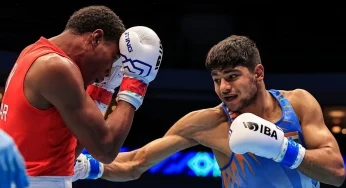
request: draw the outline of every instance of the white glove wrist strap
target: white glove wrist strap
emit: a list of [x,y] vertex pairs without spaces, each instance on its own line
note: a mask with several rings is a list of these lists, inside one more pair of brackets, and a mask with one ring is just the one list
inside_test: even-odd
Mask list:
[[284,138],[284,141],[281,148],[281,151],[277,157],[273,158],[274,161],[281,163],[281,164],[290,168],[293,169],[297,168],[301,163],[302,162],[305,155],[305,153],[306,149],[300,144],[291,139]]

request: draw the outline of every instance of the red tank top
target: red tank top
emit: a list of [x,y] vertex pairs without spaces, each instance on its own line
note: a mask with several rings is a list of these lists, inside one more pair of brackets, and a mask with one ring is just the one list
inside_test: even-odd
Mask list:
[[70,176],[74,174],[74,168],[75,150],[77,142],[76,139],[65,125],[58,111],[54,107],[46,110],[41,110],[34,107],[27,101],[24,92],[24,79],[27,72],[35,60],[41,56],[51,53],[55,53],[67,58],[69,57],[63,51],[42,36],[38,41],[24,49],[19,56],[7,80],[5,87],[5,91],[1,105],[0,120],[0,128],[12,136],[25,160],[28,176]]

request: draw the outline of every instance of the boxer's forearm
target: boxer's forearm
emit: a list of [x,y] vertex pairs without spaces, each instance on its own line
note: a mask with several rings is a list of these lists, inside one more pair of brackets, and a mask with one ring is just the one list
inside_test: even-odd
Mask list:
[[128,181],[137,179],[146,171],[153,166],[175,153],[182,150],[192,146],[197,145],[196,141],[189,139],[176,135],[171,135],[161,138],[157,139],[151,142],[139,149],[130,152],[120,153],[117,157],[112,163],[108,165],[104,165],[104,172],[102,178],[111,181]]
[[135,151],[120,153],[114,161],[110,164],[105,164],[104,167],[104,172],[101,178],[110,181],[121,182],[134,180],[139,178],[142,173],[143,172],[140,172],[138,168],[135,167],[139,165],[134,164],[138,161],[133,160],[137,152],[137,150],[133,150]]
[[339,186],[343,183],[344,179],[344,166],[343,161],[338,155],[333,152],[331,148],[319,148],[321,149],[306,150],[305,156],[301,165],[297,169],[307,176],[312,178],[323,183]]
[[[135,112],[133,106],[126,102],[122,101],[120,102],[119,102],[117,107],[108,117],[106,121],[107,126],[109,130],[108,135],[108,137],[111,141],[111,145],[107,146],[109,147],[109,151],[112,157],[113,156],[117,156],[131,128]],[[113,161],[115,157],[112,159]]]
[[116,163],[110,163],[112,164],[104,165],[104,172],[100,179],[102,179],[109,180],[107,181],[122,182],[129,181],[138,179],[140,177],[141,173],[139,173],[131,166],[133,165]]

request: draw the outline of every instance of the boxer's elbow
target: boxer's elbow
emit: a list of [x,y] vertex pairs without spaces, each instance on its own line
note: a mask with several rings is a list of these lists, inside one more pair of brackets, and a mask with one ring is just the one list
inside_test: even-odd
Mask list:
[[121,133],[115,134],[114,132],[116,131],[111,131],[113,132],[110,132],[101,138],[99,149],[100,157],[102,159],[102,163],[107,164],[111,164],[115,158],[116,158],[120,151],[125,139],[127,134],[123,134]]
[[343,164],[341,165],[339,165],[339,167],[334,169],[331,177],[330,178],[330,184],[331,184],[338,187],[342,186],[344,182],[345,178],[345,169]]
[[113,162],[117,155],[107,153],[107,152],[100,151],[98,154],[92,153],[90,153],[94,158],[104,164],[111,164]]
[[99,143],[94,143],[93,147],[85,145],[87,146],[85,147],[88,151],[89,154],[94,158],[99,161],[105,164],[109,164],[113,162],[117,155],[114,151],[110,152],[110,147],[106,145],[108,145],[108,143],[100,142],[99,140]]
[[111,164],[117,156],[119,154],[120,150],[120,146],[114,146],[114,142],[106,142],[108,143],[104,143],[104,148],[101,152],[100,159],[97,160],[100,160],[102,163],[107,164]]
[[119,153],[128,134],[129,133],[132,122],[125,119],[125,120],[122,121],[120,120],[115,124],[112,122],[107,121],[108,125],[107,124],[108,129],[107,133],[102,137],[102,141],[101,141],[103,157],[105,161],[106,162],[103,163],[108,164],[112,163]]
[[99,140],[99,145],[95,147],[97,148],[95,152],[95,153],[92,154],[93,157],[99,161],[105,164],[111,164],[117,156],[120,150],[120,148],[119,146],[115,146],[114,140],[111,140],[107,138],[105,138],[100,141]]
[[342,186],[344,182],[345,178],[345,169],[344,165],[343,160],[336,160],[330,159],[331,163],[330,164],[325,166],[326,168],[324,173],[320,174],[321,182],[327,184],[332,185],[338,187]]
[[105,161],[104,164],[111,164],[115,159],[118,155],[120,151],[120,148],[112,148],[114,149],[108,152],[110,153],[106,153],[108,154],[104,156]]

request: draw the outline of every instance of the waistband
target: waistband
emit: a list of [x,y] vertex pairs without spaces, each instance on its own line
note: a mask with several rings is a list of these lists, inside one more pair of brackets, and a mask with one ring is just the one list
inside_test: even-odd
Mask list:
[[33,176],[29,176],[29,187],[32,188],[72,188],[72,176]]

